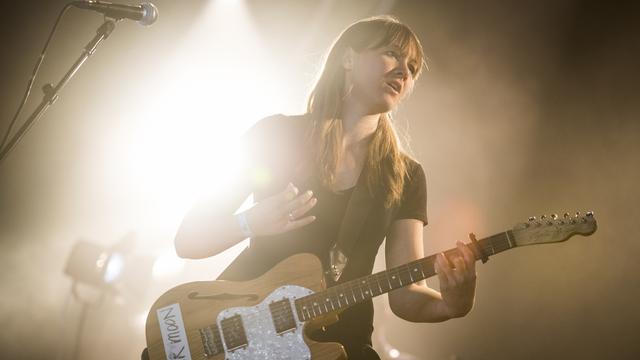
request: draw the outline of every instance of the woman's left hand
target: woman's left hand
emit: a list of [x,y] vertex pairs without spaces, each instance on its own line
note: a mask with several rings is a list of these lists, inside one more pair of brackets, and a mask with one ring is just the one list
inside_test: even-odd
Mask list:
[[435,268],[439,278],[441,295],[448,314],[452,317],[461,317],[467,314],[472,308],[474,303],[476,282],[475,257],[471,249],[459,240],[456,244],[460,254],[456,256],[450,261],[442,253],[437,256],[435,264]]

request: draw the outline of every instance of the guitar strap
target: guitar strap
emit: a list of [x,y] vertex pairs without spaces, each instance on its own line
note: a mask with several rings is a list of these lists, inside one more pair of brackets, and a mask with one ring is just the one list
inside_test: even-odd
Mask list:
[[355,188],[348,203],[344,218],[340,227],[337,239],[330,249],[329,252],[330,268],[327,272],[336,283],[339,280],[346,266],[355,244],[359,238],[366,220],[369,216],[373,207],[374,198],[369,192],[366,182],[366,176],[364,168],[359,177]]

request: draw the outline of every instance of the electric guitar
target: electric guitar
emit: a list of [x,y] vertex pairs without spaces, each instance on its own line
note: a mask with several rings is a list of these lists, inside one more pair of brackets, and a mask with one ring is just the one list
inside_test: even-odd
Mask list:
[[[258,278],[243,282],[221,281],[205,281],[182,284],[166,292],[152,306],[146,322],[146,338],[150,360],[196,359],[229,360],[264,359],[306,359],[321,360],[346,359],[344,348],[339,343],[315,342],[306,335],[311,331],[336,321],[338,313],[349,307],[377,296],[435,275],[434,266],[436,254],[391,269],[325,288],[324,275],[320,260],[312,254],[297,254],[286,259]],[[473,240],[469,245],[478,259],[486,261],[487,257],[516,247],[565,241],[576,234],[587,236],[596,232],[597,224],[593,212],[582,216],[578,212],[575,216],[530,218],[528,222],[517,224],[513,229],[479,240]],[[445,251],[445,256],[457,256],[456,248]]]

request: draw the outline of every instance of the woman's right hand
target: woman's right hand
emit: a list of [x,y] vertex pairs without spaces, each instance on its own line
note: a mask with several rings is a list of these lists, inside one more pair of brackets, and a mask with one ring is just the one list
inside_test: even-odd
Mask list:
[[307,216],[303,217],[308,211],[316,205],[318,199],[313,196],[313,192],[309,190],[299,194],[299,191],[293,184],[289,183],[285,189],[281,192],[265,199],[255,205],[250,209],[246,211],[246,218],[253,236],[265,236],[281,234],[307,225],[316,220],[316,216]]

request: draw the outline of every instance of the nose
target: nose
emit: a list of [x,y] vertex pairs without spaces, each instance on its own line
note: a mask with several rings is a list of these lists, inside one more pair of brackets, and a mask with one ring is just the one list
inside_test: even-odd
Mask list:
[[396,75],[401,76],[402,80],[407,80],[410,75],[410,72],[408,62],[405,60],[401,61],[399,61],[398,65],[394,73]]

